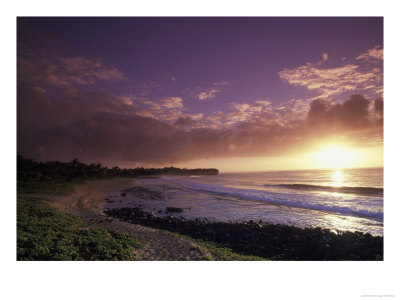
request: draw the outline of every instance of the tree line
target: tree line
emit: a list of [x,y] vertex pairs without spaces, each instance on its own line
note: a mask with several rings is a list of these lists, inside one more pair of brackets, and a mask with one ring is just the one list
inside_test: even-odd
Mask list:
[[76,158],[68,162],[52,161],[44,162],[40,162],[17,155],[17,181],[47,181],[56,179],[60,179],[70,181],[75,178],[79,178],[83,179],[88,178],[102,178],[125,177],[155,176],[162,175],[216,175],[219,173],[219,169],[209,168],[200,168],[192,169],[171,167],[157,168],[145,168],[141,167],[135,168],[121,168],[117,166],[110,168],[104,166],[99,163],[95,164],[86,164],[81,162]]

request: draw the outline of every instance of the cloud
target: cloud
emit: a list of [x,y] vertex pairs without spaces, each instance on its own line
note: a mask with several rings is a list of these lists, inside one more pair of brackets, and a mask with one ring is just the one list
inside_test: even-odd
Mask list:
[[177,108],[179,109],[183,108],[182,98],[178,97],[168,97],[163,99],[162,98],[160,106],[163,108],[173,109]]
[[369,61],[374,60],[383,60],[383,50],[380,46],[376,46],[373,48],[368,50],[364,53],[355,58],[358,60],[365,60]]
[[219,82],[214,82],[213,85],[216,86],[221,86],[219,87],[223,86],[227,86],[231,85],[231,83],[227,81],[221,81]]
[[375,115],[375,121],[378,126],[383,126],[383,118],[384,110],[383,105],[384,107],[383,98],[381,97],[376,99],[375,99],[373,104]]
[[204,100],[216,97],[216,94],[220,93],[221,91],[217,89],[209,89],[209,90],[199,93],[197,96],[199,100]]
[[202,122],[197,124],[200,127],[208,127],[216,129],[228,128],[232,128],[236,126],[240,123],[251,119],[255,119],[258,115],[263,114],[271,110],[270,106],[271,102],[264,100],[260,100],[253,103],[253,104],[244,102],[240,103],[236,102],[232,102],[230,105],[231,111],[227,112],[217,111],[203,118]]
[[[372,101],[361,95],[354,95],[344,101],[333,104],[327,99],[320,99],[309,103],[300,99],[291,99],[284,104],[276,105],[264,98],[253,102],[232,102],[228,112],[216,111],[209,116],[198,113],[187,114],[183,99],[177,96],[151,98],[147,95],[118,95],[96,88],[96,81],[123,80],[122,73],[102,63],[80,57],[68,58],[59,56],[45,57],[33,54],[21,56],[18,68],[17,101],[17,150],[19,154],[41,160],[69,160],[76,156],[84,162],[100,162],[114,166],[122,161],[137,165],[146,164],[161,165],[201,158],[238,156],[281,155],[291,151],[295,153],[326,136],[337,135],[348,137],[355,143],[378,142],[382,140],[383,98]],[[303,80],[312,68],[315,77],[329,82],[339,75],[345,77],[360,71],[358,67],[345,66],[324,71],[314,66],[306,66],[305,75],[299,70],[301,77],[297,78],[292,74],[289,80]],[[214,95],[220,90],[208,89],[207,93]]]
[[[330,98],[345,92],[353,92],[360,91],[364,93],[367,91],[376,96],[382,95],[383,74],[382,69],[382,62],[376,61],[374,66],[369,66],[362,64],[349,63],[342,66],[331,68],[322,68],[318,62],[314,64],[310,63],[293,69],[284,69],[278,73],[281,79],[285,80],[292,85],[303,86],[309,90],[317,92],[319,97]],[[379,56],[380,50],[373,48],[357,58],[374,57]],[[324,52],[323,60],[329,56]]]
[[166,97],[159,99],[152,99],[152,100],[145,98],[140,99],[136,99],[136,103],[138,103],[142,108],[138,110],[137,114],[144,117],[150,117],[158,120],[172,123],[183,116],[183,112],[184,106],[181,97]]
[[[122,161],[137,165],[146,164],[164,165],[201,158],[216,157],[270,155],[281,155],[290,151],[297,152],[322,137],[331,135],[350,136],[352,141],[362,143],[375,139],[379,142],[382,137],[382,124],[378,122],[383,113],[383,104],[382,99],[371,101],[360,95],[354,95],[347,100],[334,105],[325,100],[315,100],[308,108],[298,99],[293,99],[284,106],[274,107],[268,100],[262,100],[252,103],[231,103],[232,111],[227,113],[216,112],[210,116],[199,114],[184,114],[182,99],[178,97],[168,97],[142,104],[134,97],[123,97],[99,91],[70,93],[70,87],[62,87],[65,96],[62,100],[54,99],[50,93],[39,87],[33,82],[25,81],[18,85],[17,116],[17,130],[18,153],[41,160],[69,160],[76,156],[84,162],[99,162],[114,165]],[[149,116],[143,115],[142,105],[147,105]]]
[[200,121],[203,117],[203,114],[194,114],[192,115],[188,114],[181,117],[173,123],[173,125],[179,128],[184,129],[189,129],[199,127],[199,119]]
[[327,61],[328,59],[328,53],[322,53],[322,59],[323,61]]
[[379,98],[374,101],[374,107],[375,111],[378,116],[378,117],[382,118],[383,116],[383,99],[381,98]]
[[33,53],[23,53],[18,58],[18,76],[19,80],[23,80],[25,78],[29,78],[29,80],[55,86],[87,85],[91,85],[98,81],[110,81],[114,82],[124,79],[123,73],[116,68],[104,65],[102,62],[88,59],[83,57],[63,57],[56,55],[49,55]]
[[367,128],[371,126],[371,118],[368,110],[370,103],[363,95],[357,94],[359,95],[353,95],[346,101],[342,103],[332,104],[325,100],[319,99],[315,100],[311,103],[307,121],[312,126],[314,126],[324,130],[336,130],[340,131],[349,130],[355,130]]
[[268,106],[271,105],[271,102],[267,100],[259,100],[255,101],[256,104],[264,106]]

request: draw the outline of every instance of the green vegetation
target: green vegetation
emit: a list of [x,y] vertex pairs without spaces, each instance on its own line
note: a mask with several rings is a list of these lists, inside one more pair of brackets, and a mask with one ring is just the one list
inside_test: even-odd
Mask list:
[[147,169],[143,168],[127,169],[122,169],[117,166],[109,168],[100,164],[92,164],[88,165],[81,162],[76,158],[69,162],[50,161],[48,162],[38,162],[31,159],[26,159],[19,155],[17,157],[17,178],[19,182],[61,180],[69,182],[73,179],[78,178],[83,179],[90,178],[94,179],[99,178],[128,177],[132,177],[166,175],[216,175],[219,171],[216,169],[183,169],[172,167],[158,168],[160,169],[151,168]]
[[201,252],[204,256],[204,260],[217,261],[267,261],[268,259],[256,256],[251,255],[247,255],[238,253],[227,247],[222,246],[217,244],[213,242],[206,241],[199,239],[195,239],[188,236],[168,231],[164,230],[163,231],[171,235],[179,237],[191,241],[194,245],[192,246],[194,250]]
[[140,246],[138,241],[130,236],[109,231],[102,229],[87,229],[83,221],[78,218],[58,211],[47,206],[44,201],[40,199],[19,197],[17,201],[17,260],[135,260],[132,251]]
[[[212,242],[209,242],[197,239],[193,242],[198,245],[200,251],[203,251],[207,260],[226,261],[267,261],[268,259],[256,256],[250,255],[246,255],[235,252],[231,248],[224,247]],[[211,256],[207,254],[207,252],[211,254]]]
[[17,189],[18,193],[29,194],[39,194],[62,195],[68,195],[73,191],[73,185],[83,184],[85,182],[82,180],[74,180],[73,184],[70,182],[65,182],[65,180],[52,180],[50,181],[35,181],[17,182]]

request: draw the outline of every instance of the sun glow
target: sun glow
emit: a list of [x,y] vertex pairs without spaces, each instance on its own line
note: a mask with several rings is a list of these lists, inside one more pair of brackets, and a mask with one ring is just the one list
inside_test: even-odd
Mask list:
[[285,154],[278,156],[234,157],[200,159],[173,164],[175,167],[188,168],[196,168],[213,167],[219,169],[220,172],[235,172],[258,171],[285,170],[325,169],[339,170],[349,168],[379,167],[383,167],[383,150],[382,146],[364,148],[356,147],[351,148],[347,146],[339,144],[321,143],[319,148],[308,149],[304,149],[302,153]]
[[331,145],[323,148],[319,151],[312,154],[310,158],[312,162],[316,168],[329,168],[336,169],[345,168],[349,168],[353,166],[357,159],[356,151],[342,146],[336,145]]
[[344,181],[344,177],[343,172],[339,169],[337,169],[333,171],[331,176],[332,180],[332,186],[339,187],[339,186],[343,186]]

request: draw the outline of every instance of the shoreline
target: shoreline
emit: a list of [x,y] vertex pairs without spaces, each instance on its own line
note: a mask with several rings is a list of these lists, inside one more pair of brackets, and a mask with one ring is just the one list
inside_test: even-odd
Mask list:
[[[236,222],[261,221],[267,223],[279,224],[303,228],[326,228],[336,232],[348,231],[353,232],[358,231],[376,236],[383,236],[383,225],[379,215],[375,218],[374,213],[367,211],[364,215],[362,210],[354,214],[352,210],[346,207],[338,211],[334,210],[321,210],[316,204],[301,206],[292,206],[273,202],[260,201],[233,195],[222,195],[204,192],[200,190],[193,190],[182,188],[179,183],[157,179],[139,180],[138,185],[122,191],[108,194],[107,201],[104,205],[104,209],[117,209],[126,207],[131,208],[139,207],[144,211],[150,213],[154,216],[163,218],[168,216],[167,207],[177,207],[182,209],[176,216],[191,220],[198,219],[219,222]],[[282,199],[286,194],[281,194]]]
[[149,213],[145,212],[140,207],[105,210],[105,213],[109,216],[123,221],[178,233],[190,236],[194,238],[217,243],[245,255],[253,255],[273,260],[290,260],[313,261],[329,260],[333,261],[342,260],[374,260],[383,261],[383,237],[359,232],[344,232],[334,233],[328,229],[316,228],[301,228],[293,226],[252,221],[239,223],[211,222],[200,220],[187,220],[181,217],[177,218],[172,215],[165,218],[156,217]]
[[[109,210],[102,208],[107,201],[106,194],[119,190],[121,195],[127,188],[140,187],[136,178],[117,178],[113,179],[89,181],[83,184],[73,184],[73,192],[66,195],[35,194],[35,197],[43,197],[49,199],[49,205],[62,211],[80,217],[89,227],[100,227],[106,229],[129,234],[139,239],[143,244],[143,248],[136,251],[136,258],[140,260],[202,260],[204,252],[196,250],[196,243],[191,242],[187,237],[214,243],[219,246],[231,249],[240,255],[274,260],[383,260],[383,237],[357,232],[344,232],[340,234],[335,234],[328,229],[316,228],[301,228],[293,226],[275,224],[264,222],[209,222],[202,220],[190,220],[174,217],[173,209],[167,218],[160,218],[144,211],[139,207],[124,208]],[[142,197],[142,202],[151,204],[151,200]],[[183,237],[173,236],[173,233],[183,234]]]
[[[131,225],[156,230],[164,230],[219,244],[245,255],[252,255],[268,259],[279,260],[383,260],[383,236],[374,236],[368,233],[344,231],[333,232],[330,228],[312,228],[262,222],[247,221],[243,222],[229,222],[209,221],[206,217],[202,220],[188,220],[182,217],[174,217],[175,212],[169,212],[167,217],[160,217],[142,210],[140,205],[133,208],[121,208],[115,211],[104,209],[107,199],[103,195],[118,190],[122,198],[123,192],[135,190],[135,196],[140,198],[142,202],[151,205],[152,199],[161,196],[154,191],[148,190],[142,191],[141,179],[121,180],[117,179],[113,181],[108,181],[109,185],[102,183],[102,198],[96,203],[96,212],[104,216],[112,217],[113,221],[119,223],[116,227],[120,229]],[[101,222],[104,224],[111,223],[109,218]],[[93,186],[88,185],[89,190],[97,187]]]

